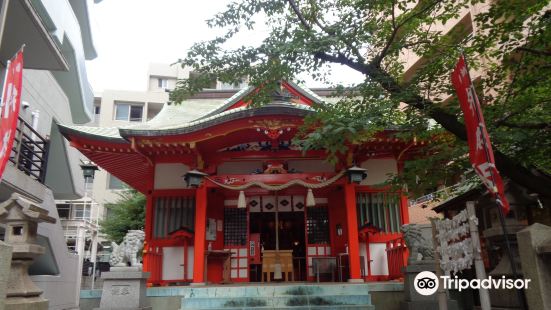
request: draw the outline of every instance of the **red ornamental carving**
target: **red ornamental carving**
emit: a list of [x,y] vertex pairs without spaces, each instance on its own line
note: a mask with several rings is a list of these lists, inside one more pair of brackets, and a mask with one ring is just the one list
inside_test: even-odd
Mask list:
[[284,128],[267,128],[263,129],[261,128],[257,128],[258,133],[259,132],[261,131],[272,140],[278,139],[284,132],[285,131],[290,131],[290,128],[282,129]]

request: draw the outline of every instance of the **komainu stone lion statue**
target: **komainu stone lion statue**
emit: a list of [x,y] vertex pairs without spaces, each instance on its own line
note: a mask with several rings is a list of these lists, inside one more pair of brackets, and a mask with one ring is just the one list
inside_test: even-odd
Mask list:
[[426,240],[423,236],[419,225],[413,224],[404,224],[401,229],[406,244],[410,252],[408,261],[413,262],[418,260],[418,253],[422,254],[422,260],[429,260],[434,259],[434,252],[432,244],[430,240]]
[[139,263],[138,256],[139,251],[143,248],[143,243],[145,236],[144,232],[140,230],[129,230],[125,236],[121,244],[119,245],[112,241],[112,248],[113,250],[110,259],[110,265],[119,267],[126,266],[129,262],[130,266],[141,267],[143,264]]

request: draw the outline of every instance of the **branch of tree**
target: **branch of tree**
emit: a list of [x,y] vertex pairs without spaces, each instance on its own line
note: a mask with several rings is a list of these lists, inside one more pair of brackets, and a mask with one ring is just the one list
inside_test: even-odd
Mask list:
[[[396,25],[395,20],[396,16],[395,15],[394,5],[395,3],[393,2],[392,14],[391,18],[393,26],[393,30],[388,39],[384,47],[381,51],[372,61],[373,64],[379,67],[383,59],[392,45],[395,41],[398,34],[400,28],[413,19],[425,13],[442,1],[438,0],[431,3],[426,6],[415,13],[411,13],[408,17],[403,19],[400,23]],[[401,48],[405,48],[403,45]],[[414,8],[412,11],[416,10]]]
[[311,26],[309,25],[304,17],[300,11],[295,1],[293,0],[288,0],[289,3],[295,14],[299,19],[303,27],[307,29],[308,30],[312,30]]
[[[298,6],[294,0],[288,0],[289,3],[296,16],[299,18],[303,27],[308,30],[312,30],[311,26],[307,22],[304,16],[301,12]],[[347,41],[342,38],[340,38],[345,44],[353,53],[360,62],[364,62],[364,58],[355,47],[353,47],[351,43]],[[329,36],[335,36],[335,33],[332,31],[330,31],[324,26],[314,17],[314,21],[319,28]],[[342,53],[341,55],[346,58]]]
[[525,47],[519,47],[518,50],[523,51],[541,56],[544,56],[551,57],[551,52],[547,51],[539,50],[534,49]]
[[511,128],[528,129],[538,130],[551,128],[551,124],[547,123],[532,123],[518,124],[507,122],[502,122],[500,125]]
[[[523,166],[517,163],[507,156],[492,146],[494,153],[496,164],[501,173],[517,183],[532,191],[551,197],[551,189],[548,185],[548,181],[536,175]],[[370,64],[363,64],[355,62],[341,53],[336,56],[327,54],[322,52],[317,52],[314,56],[319,59],[324,61],[342,64],[368,76],[379,84],[393,96],[401,96],[405,91],[395,80],[394,78],[380,68]],[[420,110],[436,121],[437,123],[463,141],[467,140],[466,131],[464,125],[457,120],[456,116],[451,114],[440,108],[434,106],[431,101],[414,94],[412,94],[406,98],[400,97],[403,102]]]
[[384,58],[391,46],[394,42],[398,33],[399,27],[396,26],[395,6],[395,2],[393,0],[392,9],[392,13],[391,20],[393,29],[391,34],[388,39],[384,47],[381,51],[372,61],[372,63],[376,65],[378,67],[380,67],[383,58]]

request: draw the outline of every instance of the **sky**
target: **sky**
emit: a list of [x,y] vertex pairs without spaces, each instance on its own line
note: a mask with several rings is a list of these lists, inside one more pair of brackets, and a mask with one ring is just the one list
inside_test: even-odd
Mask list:
[[[92,3],[89,8],[94,42],[98,56],[95,60],[87,61],[87,68],[89,80],[95,93],[100,93],[105,89],[145,91],[147,87],[147,73],[149,63],[174,63],[180,58],[184,58],[187,50],[193,43],[214,38],[221,30],[208,28],[205,21],[224,9],[229,0],[203,0],[199,1],[167,0],[104,0],[98,3]],[[236,46],[254,44],[261,41],[268,31],[260,25],[255,31],[242,34],[231,43]],[[334,83],[349,83],[361,80],[361,76],[351,70],[339,66],[333,69]],[[306,80],[309,87],[322,87],[320,83]]]

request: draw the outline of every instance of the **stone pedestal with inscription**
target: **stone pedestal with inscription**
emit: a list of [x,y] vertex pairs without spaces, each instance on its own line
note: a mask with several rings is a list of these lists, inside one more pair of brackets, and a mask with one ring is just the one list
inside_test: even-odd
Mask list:
[[148,310],[152,309],[146,297],[146,282],[150,274],[149,272],[143,272],[140,267],[111,267],[110,272],[104,272],[101,277],[104,281],[102,295],[99,308],[93,310],[127,310]]

